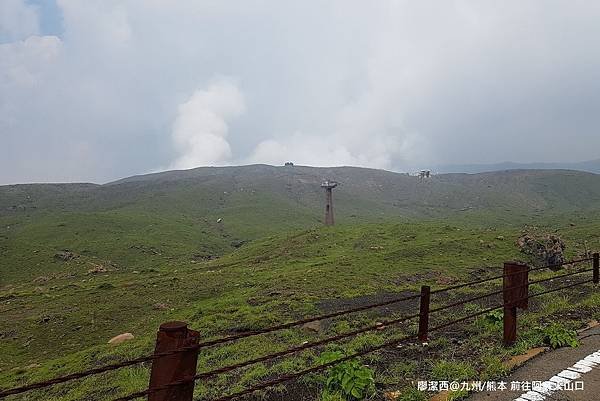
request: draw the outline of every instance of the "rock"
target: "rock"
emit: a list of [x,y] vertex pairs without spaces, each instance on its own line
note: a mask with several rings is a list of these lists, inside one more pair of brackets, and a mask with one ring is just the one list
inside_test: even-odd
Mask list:
[[103,265],[99,264],[94,264],[94,267],[88,270],[88,274],[96,274],[103,273],[107,272],[107,270]]
[[517,240],[517,245],[523,253],[533,256],[541,263],[548,265],[559,265],[565,262],[564,251],[566,246],[563,240],[555,234],[549,234],[542,237],[537,237],[531,234],[525,234]]
[[153,309],[158,310],[165,310],[169,309],[169,306],[167,304],[163,303],[156,303],[153,305]]
[[221,223],[222,222],[222,218],[218,218],[216,221],[217,223]]
[[260,305],[261,301],[255,298],[248,298],[247,301],[248,305],[252,306],[256,306]]
[[122,343],[129,340],[133,340],[135,338],[133,334],[131,333],[124,333],[111,338],[108,342],[108,344],[110,344],[114,345]]
[[506,238],[504,236],[500,235],[495,238],[498,240],[503,240]]
[[235,248],[239,248],[247,242],[244,240],[234,240],[236,241],[232,241],[230,245]]
[[384,394],[384,398],[389,401],[396,401],[401,396],[401,392],[399,391],[391,391],[389,392],[385,392]]
[[322,326],[320,321],[313,321],[315,322],[311,322],[305,323],[302,327],[303,329],[317,333],[321,331],[322,330]]
[[192,259],[194,262],[201,261],[206,261],[213,260],[218,258],[217,256],[206,253],[196,253],[192,255]]
[[436,280],[436,284],[441,285],[447,285],[452,284],[455,280],[452,278],[445,276],[439,276]]
[[65,249],[66,250],[59,251],[55,253],[54,258],[58,260],[65,261],[69,261],[77,257],[78,255],[70,251]]

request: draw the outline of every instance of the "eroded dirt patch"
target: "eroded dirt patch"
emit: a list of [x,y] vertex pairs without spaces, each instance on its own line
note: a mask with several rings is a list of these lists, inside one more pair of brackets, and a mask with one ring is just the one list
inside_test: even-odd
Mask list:
[[[410,291],[404,291],[396,293],[386,292],[350,298],[344,298],[328,299],[322,300],[317,303],[317,307],[322,311],[326,313],[330,313],[350,309],[366,306],[372,304],[387,302],[397,299],[411,296],[418,295],[418,292]],[[369,314],[376,315],[388,314],[401,312],[410,313],[415,313],[419,305],[419,298],[410,300],[399,302],[376,308],[371,309],[364,312]]]

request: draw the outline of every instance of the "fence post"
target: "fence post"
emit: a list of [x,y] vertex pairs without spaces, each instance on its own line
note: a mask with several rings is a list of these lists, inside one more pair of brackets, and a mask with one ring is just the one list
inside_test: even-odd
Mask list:
[[527,265],[513,262],[508,262],[504,264],[503,290],[504,312],[503,323],[504,329],[503,338],[505,346],[510,346],[516,341],[517,333],[517,307],[525,309],[528,307],[528,282],[529,284],[528,273],[529,269]]
[[[153,392],[152,390],[175,382],[187,380],[195,376],[198,354],[198,349],[193,348],[199,341],[199,332],[187,328],[187,323],[178,321],[162,323],[158,331],[154,354],[157,358],[153,359],[149,387],[151,392],[148,396],[148,401],[192,401],[195,382],[191,381],[169,387]],[[162,356],[158,355],[181,349],[186,347],[190,348],[179,352]]]
[[593,283],[598,284],[600,280],[600,254],[598,253],[594,253],[593,256]]
[[428,341],[429,310],[430,308],[430,286],[421,286],[420,305],[419,326],[418,337],[419,341],[424,342]]

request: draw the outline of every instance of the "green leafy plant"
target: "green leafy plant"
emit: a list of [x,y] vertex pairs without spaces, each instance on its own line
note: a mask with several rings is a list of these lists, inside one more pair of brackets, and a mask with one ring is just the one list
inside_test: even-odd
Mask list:
[[[341,394],[344,399],[349,400],[363,400],[373,393],[375,388],[374,383],[374,373],[372,369],[367,366],[363,365],[357,360],[353,360],[345,361],[334,366],[327,371],[327,376],[325,382],[325,388],[322,399],[331,399],[333,394]],[[318,361],[321,364],[329,363],[344,357],[343,353],[338,351],[329,351],[321,354]]]
[[481,316],[475,321],[475,325],[481,329],[488,331],[496,331],[502,326],[503,322],[503,312],[499,310],[493,310]]
[[575,347],[579,346],[579,342],[577,338],[577,334],[575,330],[568,329],[562,325],[557,323],[553,323],[550,325],[540,329],[542,333],[545,343],[554,349],[566,346]]
[[495,326],[500,325],[503,323],[503,312],[499,310],[493,310],[484,315],[484,321],[487,323]]

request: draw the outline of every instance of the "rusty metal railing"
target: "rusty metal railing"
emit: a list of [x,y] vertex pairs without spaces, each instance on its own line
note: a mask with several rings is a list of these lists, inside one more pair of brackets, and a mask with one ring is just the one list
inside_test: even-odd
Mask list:
[[[505,345],[513,345],[517,335],[517,308],[526,309],[531,298],[592,282],[598,284],[600,277],[600,256],[595,252],[592,258],[577,259],[558,264],[531,268],[526,265],[515,263],[505,263],[503,274],[484,279],[433,290],[428,286],[422,286],[419,294],[395,298],[386,301],[307,318],[211,340],[200,342],[198,332],[190,329],[182,322],[169,322],[162,325],[158,332],[155,350],[153,354],[47,380],[0,391],[0,398],[24,393],[147,362],[152,362],[149,388],[118,398],[113,401],[127,401],[144,397],[151,401],[192,401],[195,382],[200,379],[206,379],[259,363],[273,360],[372,331],[379,331],[418,318],[418,332],[413,335],[403,336],[343,357],[337,360],[309,368],[249,387],[244,390],[218,398],[213,401],[225,401],[237,398],[296,379],[302,376],[324,370],[336,364],[414,339],[427,342],[428,334],[499,309],[504,309],[504,327],[503,338]],[[398,318],[385,320],[374,324],[277,352],[197,374],[197,358],[201,349],[227,343],[241,339],[291,328],[315,321],[324,320],[416,299],[420,299],[419,312]],[[504,295],[502,303],[475,313],[429,328],[429,319],[431,314],[500,294]],[[503,279],[503,289],[431,309],[430,303],[432,295],[493,281]],[[593,278],[529,295],[530,285],[559,279],[593,271]],[[592,267],[532,281],[528,280],[530,272],[593,260]]]

